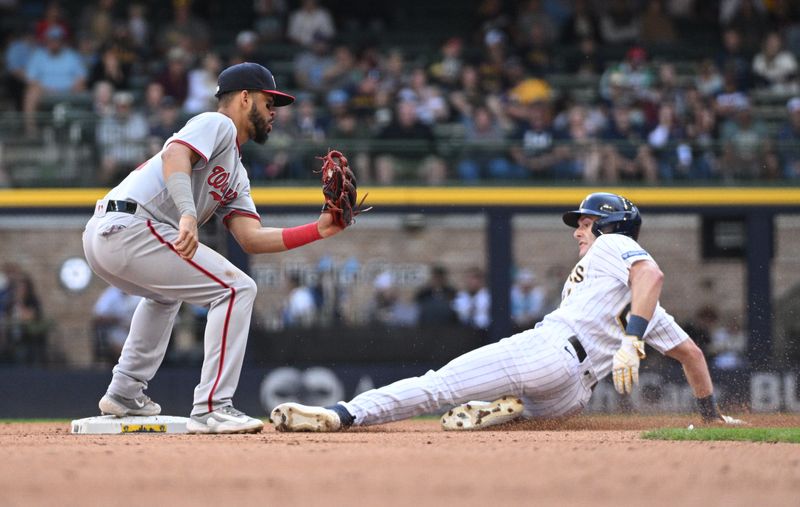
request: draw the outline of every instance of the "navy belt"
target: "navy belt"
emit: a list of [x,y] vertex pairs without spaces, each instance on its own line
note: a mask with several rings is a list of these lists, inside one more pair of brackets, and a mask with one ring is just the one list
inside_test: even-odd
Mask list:
[[572,336],[567,339],[572,346],[576,353],[578,360],[582,363],[586,359],[587,355],[585,350],[579,340],[574,336]]
[[110,212],[119,212],[131,214],[135,213],[137,209],[137,203],[133,202],[118,200],[109,200],[107,203],[106,210]]

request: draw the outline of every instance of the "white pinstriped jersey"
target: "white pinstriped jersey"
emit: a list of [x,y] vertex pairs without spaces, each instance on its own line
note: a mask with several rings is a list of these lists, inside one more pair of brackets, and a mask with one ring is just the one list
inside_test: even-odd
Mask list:
[[[629,284],[629,271],[634,262],[653,259],[634,239],[619,234],[606,234],[598,237],[581,260],[574,267],[565,284],[559,308],[547,315],[539,325],[551,328],[562,328],[565,332],[573,334],[578,338],[588,354],[598,378],[602,378],[611,372],[614,353],[618,350],[625,335],[625,325],[631,302],[631,292]],[[668,351],[689,338],[672,317],[658,304],[644,337],[645,341],[661,353]]]
[[[201,157],[192,169],[191,184],[199,225],[205,223],[216,213],[222,216],[225,221],[236,213],[259,218],[250,194],[250,183],[245,169],[240,160],[240,152],[236,138],[237,132],[233,121],[226,115],[214,111],[194,116],[184,127],[165,142],[164,148],[174,142],[185,144]],[[163,177],[162,150],[131,173],[116,187],[107,194],[106,199],[135,201],[154,220],[178,227],[180,214],[168,192]]]
[[[619,349],[624,332],[625,311],[630,308],[629,272],[632,265],[640,260],[651,260],[650,256],[634,239],[618,234],[599,236],[573,270],[564,287],[561,305],[533,328],[459,356],[440,369],[362,393],[343,406],[355,417],[355,424],[377,424],[442,410],[450,406],[474,400],[489,401],[504,395],[520,396],[525,406],[524,415],[528,417],[564,417],[580,412],[588,403],[595,383],[610,373],[614,353]],[[645,334],[645,341],[663,354],[689,338],[659,304]],[[570,336],[577,336],[589,358],[581,362],[569,340]]]

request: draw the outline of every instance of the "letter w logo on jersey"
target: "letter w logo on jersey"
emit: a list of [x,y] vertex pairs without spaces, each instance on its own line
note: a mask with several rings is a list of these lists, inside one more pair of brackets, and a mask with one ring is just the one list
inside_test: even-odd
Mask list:
[[209,192],[213,199],[218,202],[223,206],[227,205],[238,197],[238,193],[229,187],[230,173],[226,171],[222,166],[217,166],[213,168],[207,180],[208,185],[215,189]]

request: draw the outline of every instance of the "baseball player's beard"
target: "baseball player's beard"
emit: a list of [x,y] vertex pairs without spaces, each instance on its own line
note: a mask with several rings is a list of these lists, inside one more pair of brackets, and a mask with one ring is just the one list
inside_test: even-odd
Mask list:
[[253,103],[248,119],[252,122],[253,128],[251,134],[251,139],[258,144],[263,144],[267,141],[269,133],[268,130],[268,123],[264,116],[260,114]]

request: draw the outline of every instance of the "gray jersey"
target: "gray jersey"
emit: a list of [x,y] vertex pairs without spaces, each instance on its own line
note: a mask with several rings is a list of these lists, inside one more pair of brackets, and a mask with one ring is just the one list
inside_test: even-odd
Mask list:
[[[620,234],[600,235],[582,259],[574,267],[565,284],[560,307],[544,318],[541,326],[565,328],[580,340],[592,362],[598,377],[601,378],[611,372],[613,356],[619,348],[623,339],[631,302],[631,292],[629,284],[630,269],[635,262],[653,259],[635,240]],[[690,337],[675,323],[674,318],[658,304],[644,337],[646,342],[662,353],[675,347]]]
[[[259,218],[250,194],[250,184],[245,169],[240,160],[240,152],[236,138],[236,129],[231,119],[223,114],[215,112],[207,112],[194,117],[184,127],[165,142],[164,148],[173,143],[181,143],[199,155],[200,159],[192,168],[191,181],[194,200],[197,212],[198,225],[205,223],[216,213],[222,217],[224,222],[236,213]],[[180,214],[167,190],[163,175],[162,150],[132,172],[106,196],[107,199],[135,201],[149,217],[159,222],[178,227]]]
[[[222,256],[201,242],[192,259],[183,259],[172,246],[178,237],[179,213],[164,183],[160,152],[130,174],[102,200],[98,202],[94,217],[88,221],[83,240],[87,260],[94,271],[109,283],[129,293],[144,297],[134,314],[128,335],[108,391],[124,398],[138,398],[155,374],[166,352],[175,318],[182,302],[209,307],[204,338],[204,359],[200,382],[195,390],[192,414],[201,414],[229,405],[239,380],[256,292],[256,282]],[[235,125],[228,116],[218,113],[202,113],[191,120],[179,132],[166,141],[165,148],[172,143],[185,144],[201,157],[191,172],[191,184],[199,224],[206,222],[216,213],[225,220],[237,213],[258,219],[245,170],[239,159]],[[134,215],[124,212],[106,212],[106,200],[132,200],[139,205]]]

